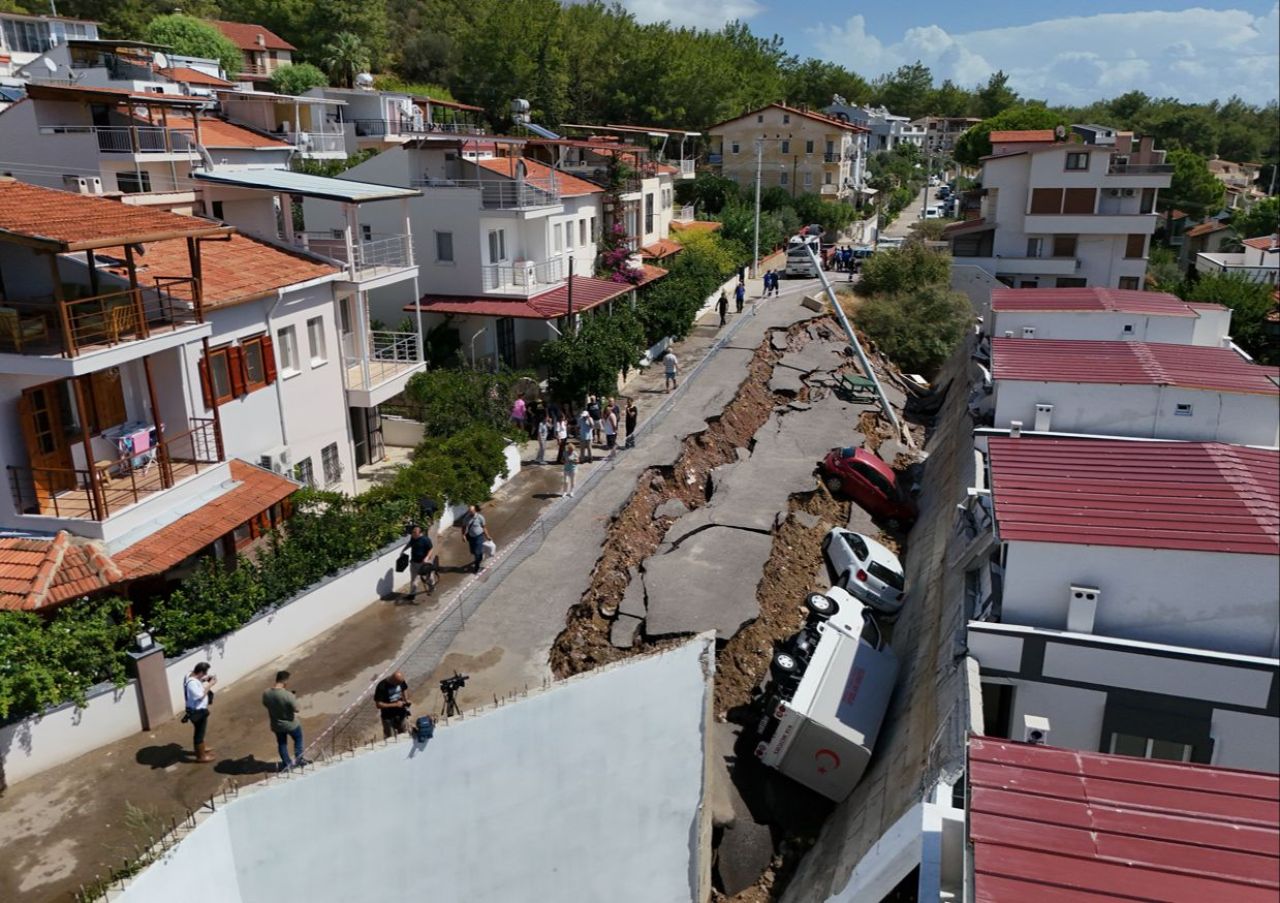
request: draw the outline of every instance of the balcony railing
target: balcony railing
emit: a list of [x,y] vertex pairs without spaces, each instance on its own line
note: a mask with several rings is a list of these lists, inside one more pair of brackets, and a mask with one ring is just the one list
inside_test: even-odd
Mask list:
[[415,136],[431,134],[465,134],[474,135],[485,134],[485,130],[480,126],[467,122],[432,123],[412,121],[408,122],[379,119],[355,119],[350,121],[354,123],[356,137]]
[[413,332],[379,331],[370,331],[367,350],[362,354],[356,350],[347,366],[345,376],[346,388],[350,390],[368,391],[417,367],[423,361],[418,349],[418,335]]
[[563,281],[567,275],[567,267],[562,259],[559,258],[540,262],[530,261],[486,265],[482,267],[482,286],[484,291],[501,292],[516,294],[527,294],[545,289]]
[[691,178],[695,176],[695,160],[683,159],[679,161],[680,176],[683,178]]
[[696,215],[695,206],[691,204],[688,204],[674,209],[672,217],[673,221],[682,223],[694,221]]
[[1109,175],[1148,175],[1171,174],[1174,170],[1173,165],[1164,163],[1152,164],[1110,163],[1107,171]]
[[345,135],[340,132],[316,131],[303,131],[286,132],[281,135],[288,143],[305,153],[328,153],[345,152]]
[[157,126],[103,126],[55,125],[40,127],[41,134],[95,134],[100,153],[149,154],[160,154],[165,153],[182,154],[193,152],[196,146],[194,129],[176,129]]
[[102,521],[132,505],[145,500],[225,460],[221,435],[213,419],[192,418],[187,431],[173,435],[164,435],[147,451],[113,460],[100,462],[89,468],[29,467],[8,466],[11,490],[17,510],[25,514]]
[[560,201],[559,186],[548,180],[520,180],[424,179],[411,181],[411,188],[447,188],[479,190],[481,197],[481,206],[485,209],[519,209],[532,207],[558,205]]
[[154,333],[174,330],[203,321],[202,312],[193,299],[197,296],[195,280],[189,277],[162,277],[154,278],[154,286],[62,301],[51,298],[7,302],[0,310],[0,348],[26,354],[74,357],[85,352],[146,338]]
[[350,255],[344,238],[335,236],[330,232],[305,232],[296,234],[297,243],[312,252],[328,258],[348,269],[353,269],[359,274],[367,278],[371,274],[387,270],[405,268],[413,265],[412,244],[408,235],[391,233],[373,233],[369,239],[353,243]]

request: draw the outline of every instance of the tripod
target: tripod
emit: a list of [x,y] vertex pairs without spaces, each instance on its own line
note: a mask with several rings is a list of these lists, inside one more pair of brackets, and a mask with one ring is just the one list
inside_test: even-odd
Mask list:
[[456,700],[456,695],[457,689],[452,686],[442,686],[441,689],[444,696],[444,705],[442,709],[442,713],[445,717],[460,716],[461,712]]

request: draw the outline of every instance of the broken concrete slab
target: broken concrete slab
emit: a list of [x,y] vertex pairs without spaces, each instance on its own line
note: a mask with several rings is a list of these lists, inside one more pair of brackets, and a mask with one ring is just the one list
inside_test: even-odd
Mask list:
[[737,458],[740,463],[747,460],[751,457],[751,451],[744,447],[739,447],[735,450]]
[[850,507],[850,513],[847,523],[847,529],[865,535],[876,536],[879,531],[870,514],[857,504],[853,502]]
[[770,379],[768,387],[770,392],[777,394],[784,394],[797,395],[804,387],[803,374],[799,371],[782,367],[775,367]]
[[630,649],[635,645],[643,622],[640,618],[625,614],[620,612],[610,627],[610,641],[613,646],[622,649]]
[[719,637],[726,640],[758,616],[757,588],[772,545],[771,534],[717,526],[712,526],[686,538],[666,554],[647,559],[644,579],[647,601],[646,631],[651,636],[693,633],[714,629]]
[[808,373],[831,370],[839,366],[843,359],[837,346],[827,343],[809,343],[800,350],[787,352],[780,360],[775,368],[786,368]]
[[792,516],[797,523],[806,529],[813,529],[822,524],[822,520],[817,516],[802,510],[792,512]]
[[776,351],[785,351],[788,346],[788,337],[785,332],[777,331],[770,332],[769,342],[772,349]]
[[646,616],[645,588],[643,578],[635,566],[629,569],[630,579],[618,608],[619,615],[626,615],[641,619]]
[[801,305],[807,309],[819,312],[823,311],[826,305],[825,299],[815,296],[805,296],[801,301]]
[[880,445],[877,451],[877,455],[886,463],[892,466],[900,455],[904,455],[908,457],[913,457],[912,449],[897,439],[890,438],[882,440]]
[[674,498],[666,501],[656,508],[653,513],[653,519],[666,518],[678,518],[689,512],[688,508],[682,500]]

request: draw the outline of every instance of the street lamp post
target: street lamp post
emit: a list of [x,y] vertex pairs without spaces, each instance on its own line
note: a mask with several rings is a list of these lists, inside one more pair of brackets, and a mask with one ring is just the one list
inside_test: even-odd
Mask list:
[[752,278],[758,278],[760,257],[759,251],[760,207],[761,194],[762,164],[763,138],[758,138],[755,143],[756,155],[755,200],[754,233],[754,246]]

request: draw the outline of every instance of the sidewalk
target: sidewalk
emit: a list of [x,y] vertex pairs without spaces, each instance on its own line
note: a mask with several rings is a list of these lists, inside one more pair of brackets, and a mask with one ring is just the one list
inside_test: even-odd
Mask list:
[[[292,688],[299,697],[304,731],[309,743],[417,640],[468,577],[461,568],[470,558],[456,529],[436,538],[443,572],[434,596],[420,596],[415,604],[400,601],[372,603],[355,616],[234,685],[220,687],[210,720],[208,741],[216,757],[213,765],[195,765],[185,759],[191,740],[190,727],[175,721],[100,749],[10,788],[0,798],[0,836],[5,840],[0,869],[0,899],[28,903],[68,899],[80,885],[118,866],[142,844],[232,781],[244,784],[274,771],[277,752],[259,699],[280,667],[293,672]],[[552,610],[515,650],[485,646],[481,656],[446,656],[440,667],[478,670],[503,658],[528,662],[540,655],[545,666],[545,645],[535,651],[547,629],[558,630],[588,575],[598,544],[577,525],[555,535],[578,535],[587,564],[560,570],[552,555],[519,565],[543,572],[537,593],[549,593]],[[528,464],[484,508],[491,532],[501,548],[523,534],[559,496],[561,468]],[[618,479],[594,487],[601,498],[574,510],[565,523],[591,522],[600,533],[615,502],[630,490],[630,470],[661,459],[673,447],[665,422],[660,435],[645,435],[647,451],[623,452],[628,466]],[[712,379],[679,403],[688,415],[670,418],[680,437],[730,398],[746,360],[736,339],[715,361],[730,395]],[[632,373],[623,391],[637,400],[642,425],[665,399],[661,365]],[[681,361],[682,383],[719,335],[716,312],[710,311],[675,350]],[[408,677],[419,714],[436,710],[440,701],[433,685],[415,674]],[[514,581],[502,581],[493,596],[520,599],[531,591],[518,572]],[[501,606],[484,603],[485,623],[491,622],[490,610],[521,636],[520,618]],[[748,317],[763,288],[759,279],[748,279]],[[464,708],[483,699],[478,681],[461,694]],[[580,487],[603,461],[598,452],[596,463],[580,467]],[[536,455],[536,443],[528,443],[522,456],[527,463]],[[282,825],[283,837],[296,839],[296,829]],[[731,313],[728,329],[740,319]],[[471,623],[461,636],[470,639]]]

